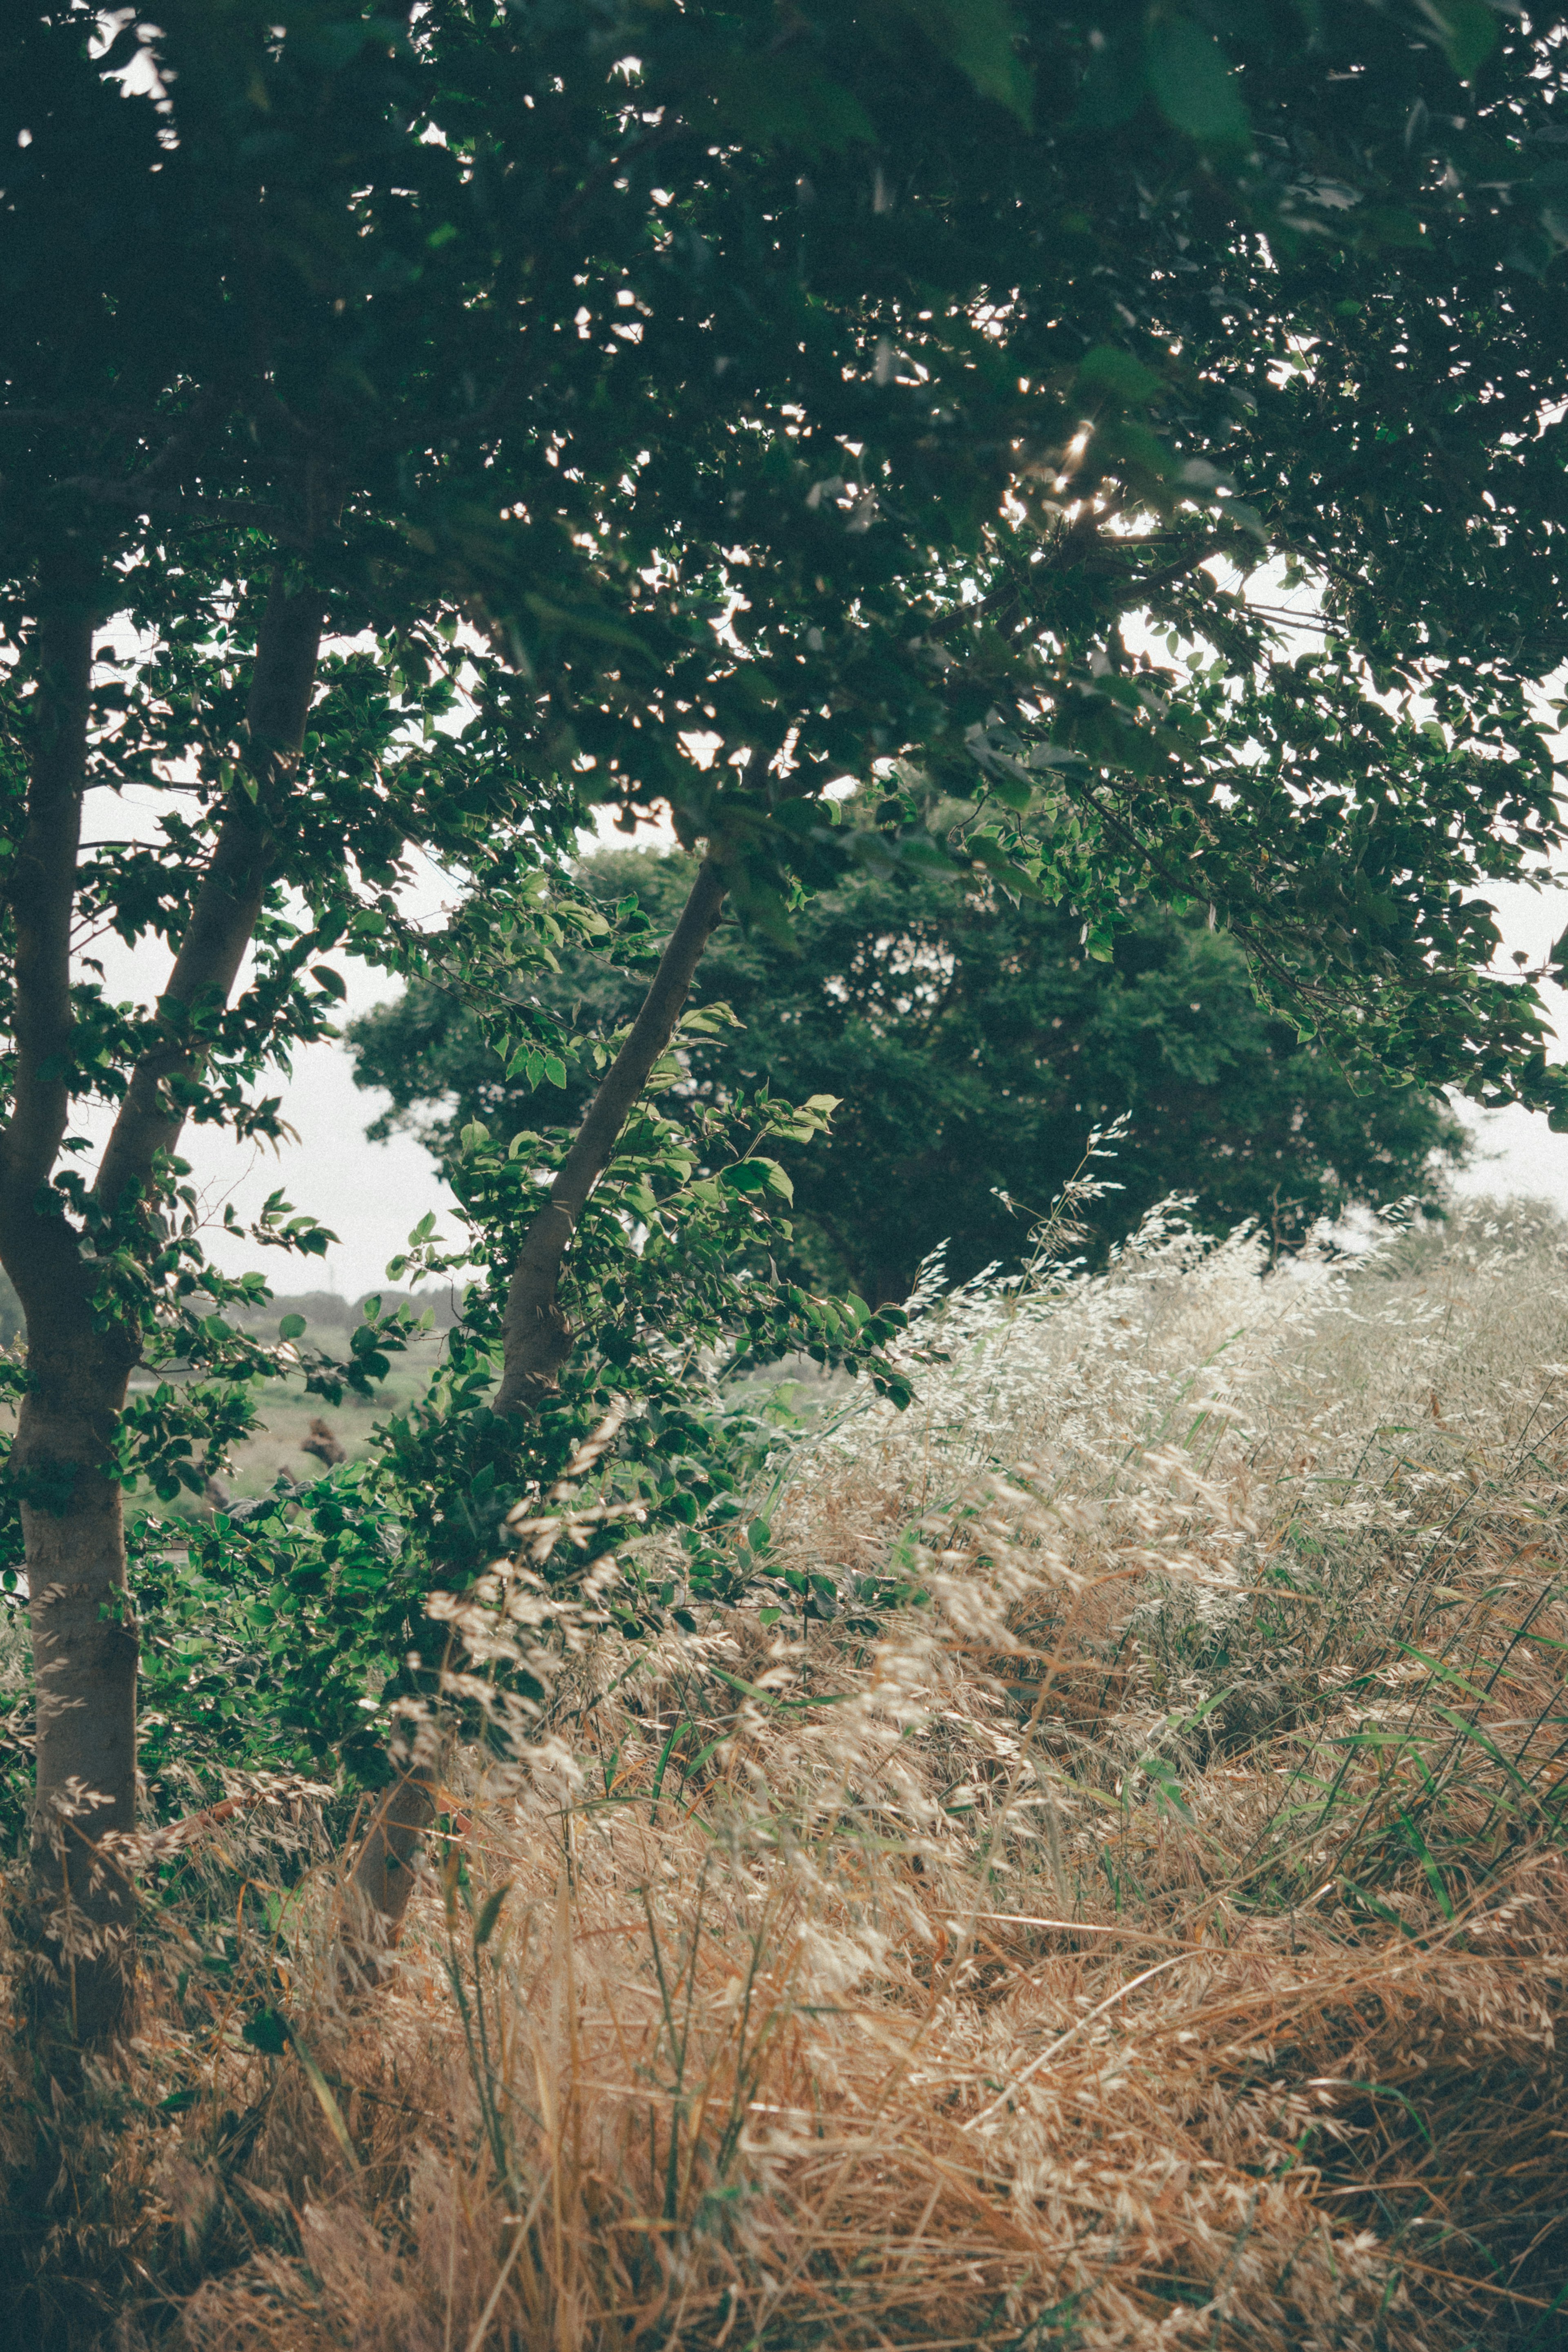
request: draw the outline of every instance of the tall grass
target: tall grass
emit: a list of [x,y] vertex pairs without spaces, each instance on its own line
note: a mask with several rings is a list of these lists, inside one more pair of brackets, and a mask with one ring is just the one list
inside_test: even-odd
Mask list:
[[1478,1211],[1437,1240],[1389,1232],[1355,1265],[1322,1254],[1271,1273],[1248,1236],[1214,1248],[1156,1222],[1104,1274],[973,1286],[917,1318],[920,1402],[903,1416],[858,1392],[780,1446],[752,1540],[836,1594],[838,1614],[803,1624],[759,1606],[627,1649],[589,1591],[559,1599],[575,1513],[595,1507],[593,1469],[459,1610],[466,1700],[493,1713],[496,1739],[447,1756],[448,1810],[397,1962],[355,1983],[336,1866],[308,1791],[258,1788],[154,1873],[141,2031],[125,2056],[71,2095],[16,2074],[5,2109],[19,2221],[11,2274],[27,2342],[183,2343],[204,2352],[479,2352],[479,2347],[1415,2347],[1547,2346],[1568,2341],[1568,2087],[1556,2049],[1568,1958],[1563,1833],[1568,1237],[1543,1215]]

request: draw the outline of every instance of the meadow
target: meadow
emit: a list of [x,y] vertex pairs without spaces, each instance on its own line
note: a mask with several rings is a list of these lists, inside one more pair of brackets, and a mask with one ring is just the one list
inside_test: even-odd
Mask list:
[[5,2090],[7,2293],[29,2341],[235,2352],[469,2352],[526,2347],[1527,2347],[1568,2341],[1568,2086],[1558,2046],[1567,1996],[1568,1231],[1514,1203],[1269,1267],[1255,1237],[1209,1244],[1158,1216],[1106,1268],[926,1295],[910,1332],[919,1395],[904,1413],[846,1386],[779,1419],[750,1531],[758,1557],[806,1570],[831,1613],[802,1622],[768,1600],[625,1642],[604,1622],[605,1566],[571,1577],[572,1536],[610,1491],[591,1458],[451,1616],[465,1650],[462,1696],[494,1719],[492,1744],[454,1748],[433,1719],[412,1735],[441,1760],[444,1809],[397,1953],[371,1952],[344,1904],[341,1800],[236,1775],[222,1813],[158,1847],[148,1877],[136,2038],[66,2102],[13,2060]]

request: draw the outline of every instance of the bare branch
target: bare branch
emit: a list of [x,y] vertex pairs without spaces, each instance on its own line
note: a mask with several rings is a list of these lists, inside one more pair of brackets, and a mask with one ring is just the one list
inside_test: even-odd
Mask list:
[[88,477],[67,478],[57,487],[79,489],[105,498],[135,491],[141,503],[149,488],[161,489],[165,483],[177,481],[187,461],[194,457],[212,425],[223,422],[225,394],[211,386],[198,392],[186,411],[176,420],[157,453],[136,475],[99,478]]
[[504,1324],[504,1370],[493,1409],[501,1413],[527,1411],[552,1388],[570,1349],[571,1331],[555,1299],[560,1265],[583,1206],[612,1157],[624,1125],[678,1022],[695,969],[719,917],[727,886],[720,867],[705,859],[629,1035],[603,1078],[553,1184],[549,1202],[535,1218],[524,1240],[509,1285]]

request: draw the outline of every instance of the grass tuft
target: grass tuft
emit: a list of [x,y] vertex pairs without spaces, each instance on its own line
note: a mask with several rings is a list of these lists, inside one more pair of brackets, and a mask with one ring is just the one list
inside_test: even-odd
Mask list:
[[[452,1753],[444,1817],[395,1969],[371,1993],[344,1994],[338,1866],[308,1791],[254,1790],[151,1882],[146,1990],[136,2042],[69,2097],[13,2065],[3,2109],[14,2197],[10,2284],[31,2344],[184,2345],[193,2352],[482,2352],[482,2347],[1552,2347],[1568,2340],[1568,2083],[1559,2056],[1568,1936],[1565,1496],[1568,1493],[1568,1242],[1547,1217],[1482,1207],[1435,1241],[1391,1232],[1354,1264],[1322,1254],[1271,1272],[1246,1235],[1214,1248],[1157,1221],[1103,1275],[970,1287],[920,1319],[920,1402],[902,1417],[857,1390],[781,1450],[766,1515],[772,1557],[834,1593],[837,1615],[800,1623],[758,1607],[628,1652],[585,1591],[565,1606],[539,1583],[539,1530],[454,1614],[509,1759]],[[529,1715],[492,1692],[486,1664],[525,1654],[551,1695]]]

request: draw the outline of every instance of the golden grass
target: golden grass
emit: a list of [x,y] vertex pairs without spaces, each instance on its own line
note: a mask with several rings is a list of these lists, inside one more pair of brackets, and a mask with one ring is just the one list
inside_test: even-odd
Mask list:
[[[314,1835],[306,1811],[236,1815],[181,1902],[153,1919],[141,2038],[96,2085],[97,2137],[15,2086],[9,2127],[56,2233],[32,2271],[27,2339],[161,2344],[203,2352],[473,2352],[499,2347],[1129,2346],[1451,2347],[1559,2344],[1568,2296],[1568,2085],[1556,2049],[1568,1965],[1568,1865],[1563,1853],[1568,1370],[1555,1362],[1568,1286],[1562,1235],[1536,1221],[1478,1217],[1438,1247],[1398,1243],[1351,1275],[1324,1263],[1266,1280],[1244,1241],[1207,1254],[1155,1232],[1108,1275],[1024,1299],[981,1288],[925,1329],[946,1351],[903,1420],[871,1403],[793,1446],[772,1516],[778,1557],[835,1576],[851,1619],[792,1633],[750,1610],[651,1645],[632,1675],[584,1592],[568,1608],[545,1591],[538,1531],[457,1616],[485,1698],[487,1660],[523,1652],[555,1675],[542,1715],[489,1699],[516,1734],[511,1764],[452,1758],[449,1811],[391,1980],[343,1999],[335,1860],[318,1851],[282,1895],[277,1842]],[[901,1579],[921,1600],[857,1634],[855,1578]]]

